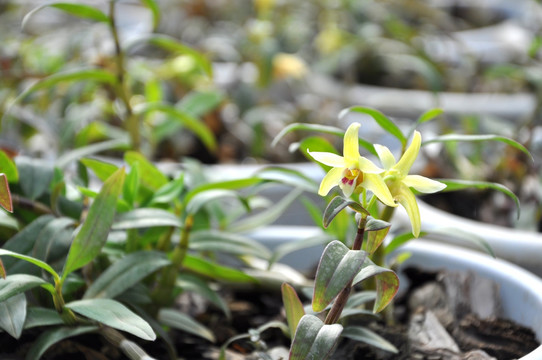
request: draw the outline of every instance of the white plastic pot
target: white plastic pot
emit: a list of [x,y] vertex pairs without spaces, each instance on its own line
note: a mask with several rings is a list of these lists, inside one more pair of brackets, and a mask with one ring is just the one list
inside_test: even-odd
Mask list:
[[[411,253],[411,257],[402,266],[414,265],[422,269],[435,270],[443,269],[455,271],[459,270],[472,271],[483,277],[493,280],[499,285],[502,309],[502,317],[512,320],[517,323],[532,329],[535,333],[538,341],[542,342],[542,280],[533,274],[511,263],[463,248],[421,240],[416,240],[408,243],[398,251]],[[542,360],[542,345],[520,359],[522,360]]]

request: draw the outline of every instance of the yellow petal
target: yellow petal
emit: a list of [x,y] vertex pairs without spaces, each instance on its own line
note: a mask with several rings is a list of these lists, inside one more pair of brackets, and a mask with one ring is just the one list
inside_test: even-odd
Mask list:
[[396,163],[396,161],[393,155],[389,149],[383,145],[375,144],[374,146],[380,160],[385,169],[388,170],[392,168]]
[[402,184],[401,188],[399,192],[396,196],[397,201],[403,206],[406,211],[411,223],[412,232],[415,237],[418,237],[420,232],[421,226],[421,222],[419,210],[415,196],[413,193],[406,185]]
[[359,185],[370,191],[381,201],[388,206],[393,207],[397,206],[391,194],[389,189],[385,183],[380,175],[376,174],[364,174],[364,181]]
[[439,181],[434,180],[418,175],[407,175],[402,181],[406,186],[411,187],[422,193],[434,193],[443,190],[447,186]]
[[321,183],[318,192],[319,196],[326,196],[332,188],[336,186],[341,183],[341,180],[343,176],[343,168],[333,168],[326,174]]
[[358,168],[364,173],[374,174],[378,174],[384,172],[384,170],[375,165],[375,164],[368,159],[360,156],[358,160]]
[[360,126],[360,123],[352,123],[345,132],[343,144],[343,153],[345,161],[348,167],[356,165],[360,156],[359,149],[358,135]]
[[338,155],[332,153],[326,152],[313,152],[307,151],[309,155],[315,159],[317,161],[328,166],[335,167],[339,167],[343,168],[346,167],[345,164],[344,158]]
[[399,173],[406,177],[411,167],[418,155],[420,149],[421,143],[421,136],[419,132],[415,130],[413,138],[411,143],[399,161],[394,168],[399,171]]

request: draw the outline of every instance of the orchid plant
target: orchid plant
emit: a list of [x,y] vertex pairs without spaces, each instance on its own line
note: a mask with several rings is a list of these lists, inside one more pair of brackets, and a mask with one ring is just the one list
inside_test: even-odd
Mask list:
[[[326,228],[335,217],[347,208],[355,213],[357,232],[351,245],[337,240],[330,242],[323,252],[316,273],[310,311],[306,311],[294,288],[286,283],[282,288],[284,305],[292,339],[289,358],[295,360],[318,358],[324,360],[332,354],[341,336],[366,342],[371,338],[371,343],[392,352],[397,351],[394,346],[366,328],[355,326],[343,326],[345,318],[350,315],[352,304],[361,304],[369,300],[356,301],[360,298],[374,300],[373,312],[378,313],[390,305],[399,287],[398,277],[393,271],[385,266],[384,255],[389,252],[383,242],[389,231],[393,213],[398,206],[403,207],[410,219],[411,233],[406,239],[417,238],[422,234],[420,213],[415,194],[420,193],[427,194],[470,187],[488,186],[500,190],[515,199],[515,195],[499,184],[470,183],[458,180],[436,180],[410,173],[411,169],[419,154],[422,144],[422,137],[416,126],[433,119],[442,112],[437,109],[423,114],[406,136],[392,121],[376,110],[362,107],[354,107],[346,110],[370,115],[388,132],[396,137],[402,145],[402,155],[398,161],[388,147],[378,144],[372,144],[359,138],[361,123],[353,122],[344,133],[342,156],[329,151],[315,151],[310,147],[317,148],[322,144],[317,141],[301,142],[299,147],[307,153],[307,157],[323,165],[327,172],[320,184],[318,194],[325,197],[337,186],[343,194],[330,199],[323,216],[323,224]],[[328,126],[293,124],[276,137],[275,143],[287,133],[296,129],[313,130],[336,135],[343,134],[340,129]],[[486,137],[463,137],[456,135],[438,138],[431,141],[479,141]],[[356,285],[371,278],[372,282],[367,287],[375,290],[372,297],[365,291],[356,293],[352,291]],[[380,161],[380,166],[360,154],[360,144]],[[511,139],[491,138],[508,144],[528,154],[524,147]]]

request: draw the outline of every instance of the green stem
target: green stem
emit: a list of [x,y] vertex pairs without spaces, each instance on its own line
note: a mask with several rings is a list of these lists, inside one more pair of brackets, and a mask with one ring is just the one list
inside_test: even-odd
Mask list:
[[[352,288],[352,280],[340,293],[339,293],[325,319],[325,324],[333,324],[338,321],[343,310],[346,305],[348,299]],[[352,250],[360,250],[363,244],[364,235],[365,231],[365,227],[367,220],[367,215],[362,214],[358,226],[357,234],[352,247]]]
[[126,112],[126,126],[131,139],[132,147],[134,150],[139,151],[141,143],[141,137],[139,129],[139,123],[138,118],[134,113],[129,100],[130,96],[125,85],[125,62],[124,53],[122,50],[116,25],[115,8],[115,1],[111,0],[109,4],[110,30],[114,41],[116,57],[117,73],[117,85],[115,89],[117,94],[125,106]]
[[184,226],[181,232],[180,240],[175,248],[171,257],[171,265],[163,269],[159,282],[158,287],[154,293],[154,299],[160,304],[169,302],[172,296],[175,283],[179,269],[181,269],[188,250],[189,242],[189,237],[194,221],[193,215],[188,215],[185,220]]
[[65,307],[65,302],[63,298],[62,291],[62,287],[63,281],[55,281],[55,292],[53,295],[53,300],[56,311],[59,313],[64,323],[68,325],[74,325],[78,323],[78,320],[75,314],[69,309]]

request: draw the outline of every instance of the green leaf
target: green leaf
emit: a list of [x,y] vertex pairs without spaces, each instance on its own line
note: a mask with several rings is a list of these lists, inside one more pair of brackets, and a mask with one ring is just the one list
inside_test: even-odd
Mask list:
[[0,328],[16,339],[20,338],[26,318],[27,313],[26,309],[27,303],[25,295],[21,293],[0,302]]
[[175,200],[179,199],[181,194],[184,189],[185,181],[184,177],[184,173],[183,173],[172,181],[169,182],[160,188],[154,193],[152,198],[150,202],[152,204],[158,204],[169,203]]
[[313,315],[304,315],[299,322],[295,336],[290,349],[290,360],[301,360],[312,359],[325,360],[332,354],[339,340],[343,328],[340,324],[325,325],[320,319]]
[[56,310],[38,307],[28,307],[27,310],[26,320],[24,324],[24,329],[28,329],[41,326],[47,326],[60,325],[64,324],[64,323],[58,312]]
[[103,151],[115,149],[124,149],[129,147],[127,139],[114,139],[110,140],[93,144],[72,150],[61,155],[55,162],[55,166],[59,168],[64,168],[73,161],[77,160],[86,156],[92,155]]
[[151,10],[153,17],[153,29],[155,29],[158,27],[160,20],[160,10],[156,1],[154,0],[140,0],[145,6]]
[[521,209],[519,200],[517,196],[509,189],[505,186],[501,184],[492,182],[478,181],[461,180],[453,179],[439,179],[437,180],[447,185],[441,192],[447,192],[468,189],[475,189],[484,190],[489,189],[499,191],[511,198],[515,202],[517,211],[517,218],[519,218]]
[[196,187],[187,193],[183,201],[185,206],[193,199],[193,197],[202,192],[215,189],[235,190],[251,186],[262,182],[262,178],[254,177],[249,178],[230,180],[205,184]]
[[114,219],[116,204],[122,189],[125,175],[124,167],[115,172],[104,184],[98,195],[90,207],[88,213],[87,217],[72,243],[64,268],[62,278],[65,279],[68,274],[84,266],[93,260],[100,252],[107,239],[112,224]]
[[75,222],[72,218],[60,217],[49,222],[37,236],[33,251],[33,256],[50,264],[59,260],[63,262],[67,254],[73,235],[73,230]]
[[114,172],[118,170],[117,166],[103,161],[87,158],[85,158],[80,160],[86,167],[91,169],[98,178],[102,181],[106,181]]
[[206,56],[188,46],[181,43],[176,39],[167,35],[157,34],[151,34],[137,39],[127,46],[127,51],[137,45],[144,42],[154,45],[171,52],[191,56],[203,72],[208,76],[212,76],[212,64],[206,57]]
[[130,333],[145,340],[156,340],[156,335],[148,323],[119,302],[109,299],[86,299],[67,303],[66,307],[79,314],[113,328]]
[[126,178],[123,188],[123,197],[128,204],[133,208],[135,204],[137,197],[140,185],[139,166],[137,162],[130,170],[130,171]]
[[388,341],[376,333],[365,327],[357,326],[349,326],[343,330],[341,336],[357,341],[363,342],[377,348],[393,353],[398,353],[398,349],[392,344]]
[[2,119],[8,115],[13,105],[25,99],[27,96],[40,90],[50,88],[58,83],[70,81],[93,81],[101,83],[105,83],[114,84],[117,80],[114,74],[102,69],[72,69],[65,71],[56,73],[40,80],[29,87],[16,97],[4,113]]
[[33,288],[47,284],[49,284],[46,281],[36,276],[24,274],[15,274],[13,275],[9,275],[4,279],[0,281],[0,303],[12,297],[22,293]]
[[187,203],[186,208],[186,212],[189,214],[194,214],[198,212],[201,208],[213,201],[224,198],[229,198],[241,199],[238,193],[234,191],[221,189],[211,189],[197,194],[191,198],[190,202]]
[[335,196],[329,203],[326,208],[324,212],[323,219],[323,225],[326,229],[331,222],[341,211],[347,207],[349,207],[357,212],[369,215],[368,211],[361,206],[361,205],[356,202],[340,196]]
[[312,247],[317,246],[323,247],[333,239],[333,237],[325,232],[320,235],[314,236],[304,239],[297,241],[286,242],[276,247],[273,251],[272,257],[269,260],[269,266],[270,266],[285,256],[293,252]]
[[46,7],[52,7],[63,11],[71,15],[81,18],[98,22],[110,23],[110,18],[97,8],[87,5],[72,3],[64,3],[60,2],[58,3],[51,3],[42,5],[34,9],[26,14],[22,21],[21,27],[24,29],[26,25],[32,16],[39,11]]
[[416,122],[417,124],[421,124],[432,120],[444,113],[444,110],[440,108],[435,108],[429,110],[425,112],[418,118]]
[[315,312],[323,311],[344,288],[349,285],[354,278],[360,271],[366,257],[366,252],[358,250],[351,250],[339,241],[334,240],[325,248],[323,253],[316,273],[315,284],[312,302],[312,307]]
[[233,268],[222,266],[192,255],[187,255],[184,260],[183,264],[184,268],[197,274],[217,280],[220,280],[237,283],[254,283],[258,281],[251,276],[243,272]]
[[368,231],[366,246],[366,250],[370,256],[375,252],[382,243],[389,231],[391,224],[387,222],[370,217],[365,227],[365,230]]
[[[20,254],[4,249],[0,249],[0,256],[4,255],[14,257],[31,263],[43,269],[51,274],[55,279],[55,281],[59,279],[60,278],[53,268],[46,263],[42,261],[32,257]],[[42,279],[36,277],[36,279],[40,279],[41,281],[45,283]]]
[[196,135],[210,151],[215,152],[217,149],[217,145],[215,137],[212,131],[200,120],[199,120],[190,114],[166,103],[157,102],[153,103],[146,103],[140,104],[133,109],[136,114],[146,114],[150,112],[157,111],[165,113],[173,118]]
[[53,178],[53,167],[49,165],[41,159],[35,159],[19,156],[21,157],[17,157],[17,165],[20,177],[19,182],[24,194],[33,200],[44,194],[48,189]]
[[[36,238],[36,234],[39,234],[46,226],[50,222],[55,218],[50,215],[43,215],[34,220],[20,231],[3,245],[3,249],[18,254],[29,254],[32,250],[34,246]],[[6,259],[5,265],[8,270],[16,260],[14,259]]]
[[452,236],[459,238],[463,241],[469,242],[475,245],[488,254],[494,258],[497,258],[491,246],[483,237],[471,232],[465,231],[455,227],[451,228],[442,227],[442,228],[433,229],[429,231],[424,232],[423,236],[439,239],[440,238],[448,238]]
[[[411,233],[413,232],[407,232],[409,233],[404,233],[399,235],[395,237],[386,245],[385,249],[385,253],[386,255],[391,253],[399,247],[404,244],[411,240],[417,238]],[[428,233],[423,231],[419,234],[419,238],[424,236]]]
[[0,171],[5,174],[9,183],[15,183],[19,181],[19,176],[15,162],[3,151],[0,150]]
[[160,309],[158,316],[158,320],[161,324],[172,327],[176,329],[184,331],[200,337],[205,339],[211,342],[215,342],[216,340],[212,332],[206,327],[202,325],[187,315],[177,310],[173,309]]
[[350,112],[356,112],[366,114],[371,116],[377,123],[380,127],[390,134],[395,137],[400,141],[403,146],[405,146],[407,142],[407,138],[403,134],[396,124],[394,123],[382,113],[379,111],[371,108],[359,106],[356,106],[345,109],[340,113],[339,118],[341,118]]
[[271,257],[271,253],[268,248],[248,237],[217,230],[200,230],[192,233],[190,237],[190,243],[189,248],[196,251],[219,252],[240,255],[253,255],[264,259],[268,259]]
[[294,189],[275,204],[267,209],[251,216],[246,217],[227,227],[230,232],[241,232],[250,230],[270,224],[279,218],[290,206],[293,202],[299,198],[303,191],[300,189]]
[[216,289],[211,288],[210,284],[196,276],[186,273],[181,273],[178,277],[176,282],[176,286],[180,288],[184,292],[192,292],[196,293],[200,295],[209,301],[217,307],[222,311],[223,311],[227,318],[231,318],[231,312],[226,301],[216,292]]
[[518,142],[512,139],[502,136],[490,134],[469,135],[459,134],[446,134],[423,142],[421,146],[428,144],[438,142],[470,142],[493,141],[497,141],[502,142],[524,153],[532,159],[532,156],[528,149]]
[[181,228],[183,225],[179,218],[171,212],[156,208],[140,208],[125,213],[119,214],[114,223],[111,229],[118,230],[145,228],[164,226],[171,226]]
[[203,92],[198,91],[186,94],[176,106],[178,109],[189,114],[194,117],[199,117],[208,113],[212,110],[216,108],[223,100],[223,96],[219,93],[215,91],[211,91]]
[[95,326],[82,326],[78,327],[64,327],[56,328],[43,332],[33,343],[24,360],[40,360],[42,356],[48,348],[57,343],[68,338],[96,331],[99,328]]
[[161,268],[170,264],[170,262],[164,254],[156,251],[142,251],[127,255],[114,263],[103,272],[91,285],[84,294],[84,299],[93,298],[113,298],[122,293],[152,273]]
[[9,187],[8,180],[7,176],[3,173],[0,173],[0,206],[6,210],[10,212],[13,212],[13,208],[11,194]]
[[284,282],[281,287],[282,299],[285,310],[287,322],[289,327],[291,339],[295,334],[298,324],[301,319],[305,314],[304,307],[295,290],[292,286]]
[[376,281],[376,287],[377,297],[374,305],[373,312],[377,313],[383,310],[394,298],[399,288],[399,280],[396,274],[392,270],[375,265],[369,258],[366,258],[364,262],[363,267],[359,273],[355,277],[353,281],[353,286],[369,278],[374,277]]
[[131,151],[127,151],[124,156],[124,160],[132,167],[137,163],[139,167],[141,183],[146,186],[150,189],[156,191],[169,182],[168,178],[153,164],[146,159],[143,155],[137,152]]

